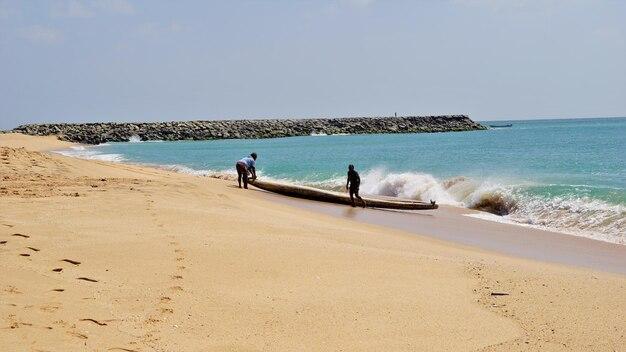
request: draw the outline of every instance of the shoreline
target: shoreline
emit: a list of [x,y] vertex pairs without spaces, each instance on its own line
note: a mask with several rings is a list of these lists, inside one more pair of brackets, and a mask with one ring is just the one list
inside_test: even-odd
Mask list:
[[625,343],[626,278],[622,275],[517,258],[383,226],[352,221],[271,200],[262,192],[240,190],[230,181],[198,177],[136,165],[79,159],[34,151],[54,142],[33,137],[18,137],[25,149],[8,148],[0,135],[1,169],[4,177],[0,197],[0,264],[6,270],[0,289],[0,350],[23,346],[45,350],[248,350],[353,350],[512,351],[619,350]]
[[[401,194],[411,198],[438,199],[447,204],[469,209],[481,209],[482,217],[492,221],[533,228],[625,245],[620,217],[623,217],[624,205],[614,198],[615,194],[601,194],[596,197],[589,196],[587,192],[596,190],[592,183],[578,184],[567,181],[562,185],[539,181],[535,183],[506,177],[501,179],[477,176],[470,172],[466,175],[463,171],[436,177],[434,171],[423,172],[400,169],[388,169],[375,164],[364,168],[362,175],[366,182],[361,186],[362,191],[374,194]],[[227,178],[235,172],[227,164],[219,162],[224,158],[207,157],[211,166],[201,164],[201,155],[183,156],[178,165],[168,150],[177,151],[176,143],[160,147],[128,143],[100,147],[88,148],[83,152],[79,151],[61,152],[65,155],[73,154],[79,157],[135,163],[142,165],[155,166],[200,176]],[[294,179],[289,179],[289,172],[283,173],[273,180],[329,189],[341,187],[335,174],[328,174],[329,170],[324,170],[324,176],[308,178],[305,172],[316,174],[314,166],[310,171],[299,170]],[[275,170],[280,170],[280,160],[273,160],[266,170],[275,176]],[[193,142],[182,142],[180,149],[192,148]],[[165,160],[152,152],[161,148],[165,154]],[[620,192],[618,188],[601,188],[603,192]],[[206,148],[219,148],[220,142],[215,146],[206,142]],[[239,143],[226,143],[227,149]],[[566,194],[559,196],[559,192],[566,188]],[[509,212],[508,216],[491,215]],[[198,148],[204,148],[205,143],[199,142]],[[142,159],[153,160],[145,164]],[[293,167],[286,159],[284,164]],[[309,180],[302,183],[296,180]]]
[[[279,195],[252,187],[256,191],[260,191],[266,199],[296,207],[335,217],[350,219],[357,222],[378,225],[391,229],[405,231],[412,234],[446,241],[452,244],[458,244],[472,248],[526,259],[592,269],[619,274],[626,275],[626,245],[536,226],[525,225],[511,221],[498,221],[483,217],[492,214],[488,212],[463,207],[448,205],[440,205],[440,209],[413,212],[378,209],[350,209],[345,206],[301,199]],[[62,149],[54,148],[47,151],[81,159],[120,163],[174,172],[195,177],[206,177],[223,181],[224,177],[201,175],[171,169],[165,165],[101,159],[92,159],[64,154]],[[90,146],[72,143],[68,146],[82,146],[88,148]],[[442,216],[432,217],[436,212],[440,212]],[[459,232],[462,227],[463,235]]]

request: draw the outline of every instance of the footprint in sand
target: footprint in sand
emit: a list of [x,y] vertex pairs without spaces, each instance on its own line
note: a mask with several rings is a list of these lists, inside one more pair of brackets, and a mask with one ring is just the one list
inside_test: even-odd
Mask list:
[[30,236],[29,235],[25,235],[20,233],[15,233],[11,235],[15,237],[30,238]]
[[91,318],[86,318],[84,319],[80,319],[80,321],[91,322],[96,324],[100,326],[107,326],[107,324]]
[[19,323],[16,319],[16,317],[14,314],[10,314],[7,318],[6,320],[9,322],[9,327],[10,329],[14,329],[19,328]]
[[85,277],[78,277],[77,280],[81,280],[91,282],[98,282],[98,280],[93,279]]
[[31,255],[27,253],[21,253],[19,255],[24,257],[28,257]]
[[51,304],[47,304],[40,307],[40,309],[41,311],[50,313],[53,312],[57,311],[60,307],[56,305]]
[[160,298],[160,302],[163,303],[167,303],[171,301],[171,298],[166,296],[164,296]]
[[183,291],[183,288],[180,286],[173,286],[169,288],[173,291]]
[[180,275],[172,275],[171,278],[174,279],[182,279],[184,278]]
[[66,321],[62,320],[55,320],[57,321],[53,321],[52,324],[57,325],[63,327],[68,327],[69,325]]
[[169,308],[160,308],[160,312],[164,314],[172,314],[174,313],[173,309]]
[[88,339],[88,336],[81,333],[70,331],[68,331],[67,334],[69,335],[83,339]]
[[22,292],[20,291],[14,286],[9,285],[4,291],[11,294],[22,294]]
[[64,292],[65,290],[66,289],[62,289],[58,288],[60,289],[54,289],[51,291],[60,292]]
[[77,266],[81,264],[81,262],[69,259],[62,259],[61,261],[69,263]]
[[64,269],[62,268],[55,268],[51,270],[54,272],[60,272]]
[[152,317],[150,317],[144,321],[149,324],[153,324],[160,323],[161,321],[160,319]]
[[27,248],[26,246],[26,248],[31,250],[35,252],[39,252],[40,250],[40,249],[33,247],[28,246]]
[[0,241],[0,244],[4,245],[5,244],[9,241],[4,240],[2,241]]

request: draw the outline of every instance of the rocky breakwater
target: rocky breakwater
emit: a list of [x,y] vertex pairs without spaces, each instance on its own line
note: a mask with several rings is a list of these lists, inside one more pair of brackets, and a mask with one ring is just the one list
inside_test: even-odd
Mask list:
[[89,144],[98,144],[106,142],[120,142],[127,141],[133,136],[137,136],[142,140],[201,140],[224,139],[249,139],[303,136],[318,134],[364,134],[387,133],[420,133],[479,130],[487,129],[464,115],[443,116],[368,117],[297,119],[216,120],[208,121],[163,122],[145,123],[87,123],[65,124],[32,124],[19,126],[12,131],[30,135],[56,135],[60,140]]

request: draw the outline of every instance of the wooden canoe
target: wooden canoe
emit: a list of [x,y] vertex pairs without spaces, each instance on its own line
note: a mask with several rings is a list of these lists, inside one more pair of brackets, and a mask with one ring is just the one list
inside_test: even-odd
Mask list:
[[[293,197],[339,204],[351,205],[349,194],[324,190],[311,187],[282,183],[266,181],[262,181],[258,180],[250,181],[251,185],[263,190]],[[367,207],[380,208],[410,210],[426,210],[437,209],[438,205],[433,202],[431,203],[388,197],[363,197]],[[357,206],[362,205],[355,199]]]

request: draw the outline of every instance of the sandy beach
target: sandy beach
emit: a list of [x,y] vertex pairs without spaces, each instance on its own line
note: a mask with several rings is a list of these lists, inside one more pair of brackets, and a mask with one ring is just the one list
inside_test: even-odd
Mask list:
[[[230,181],[199,177],[139,166],[71,158],[48,152],[70,146],[53,138],[0,133],[0,351],[480,351],[626,351],[626,277],[617,270],[602,270],[602,265],[587,268],[535,260],[530,256],[472,247],[473,243],[449,243],[450,238],[431,238],[359,218],[335,215],[276,200],[262,192],[240,190]],[[467,223],[441,225],[459,237],[465,232],[495,231],[493,225],[469,218]],[[498,224],[498,231],[506,231],[506,225]]]

